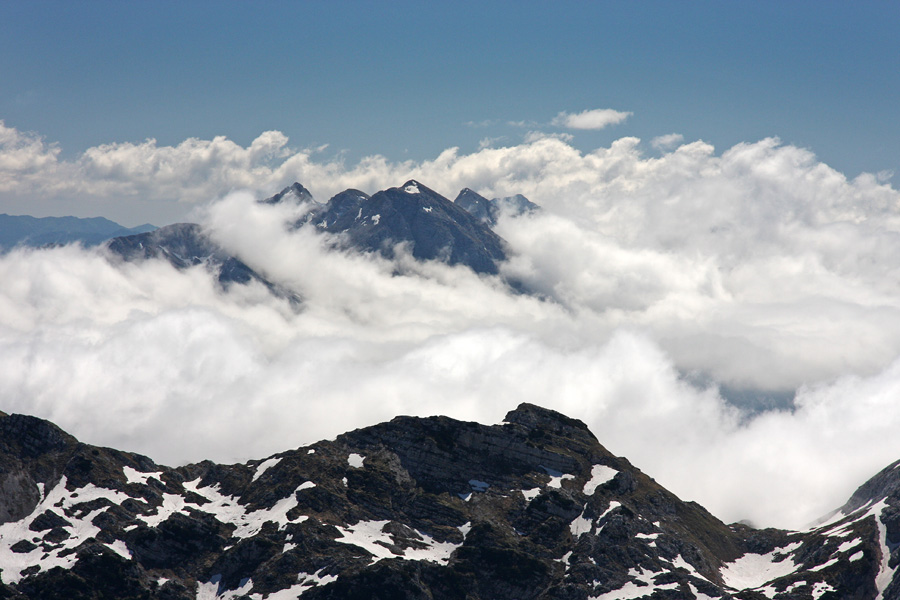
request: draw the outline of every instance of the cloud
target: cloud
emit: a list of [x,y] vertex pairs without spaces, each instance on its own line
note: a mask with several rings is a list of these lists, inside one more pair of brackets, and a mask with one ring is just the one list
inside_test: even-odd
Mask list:
[[681,144],[684,140],[684,135],[675,133],[655,137],[651,141],[651,146],[660,151],[670,150]]
[[507,138],[504,136],[500,136],[498,137],[486,137],[480,140],[478,145],[478,149],[482,150],[486,148],[490,148],[495,146]]
[[530,131],[524,136],[523,140],[526,145],[546,139],[556,139],[568,143],[574,139],[573,135],[566,133],[549,133],[538,131]]
[[480,121],[467,121],[463,124],[468,127],[475,128],[481,128],[490,127],[497,124],[499,122],[494,119],[485,119]]
[[[603,443],[685,498],[697,500],[726,520],[750,518],[761,524],[799,526],[842,503],[854,486],[900,455],[896,398],[900,384],[900,193],[872,174],[849,180],[809,152],[770,138],[720,151],[701,141],[687,142],[659,156],[643,156],[639,139],[627,137],[585,153],[556,136],[535,136],[520,144],[463,154],[451,147],[430,161],[393,162],[377,155],[350,165],[289,147],[286,137],[271,131],[244,148],[224,138],[162,146],[154,143],[101,145],[72,160],[60,160],[58,149],[36,135],[3,128],[0,149],[8,194],[38,186],[47,193],[63,185],[124,198],[147,197],[161,203],[180,186],[200,209],[195,215],[219,243],[274,281],[297,291],[306,301],[299,313],[258,285],[221,292],[202,267],[178,272],[160,261],[122,265],[77,247],[13,252],[0,260],[0,409],[48,417],[87,441],[137,450],[169,463],[208,458],[231,461],[257,457],[401,414],[442,414],[494,423],[522,400],[549,406],[587,421]],[[289,181],[301,180],[321,199],[350,186],[374,193],[413,177],[449,196],[468,186],[492,198],[522,193],[545,209],[524,217],[502,216],[497,231],[510,243],[511,257],[501,273],[527,283],[537,294],[515,294],[497,277],[481,277],[464,268],[415,261],[401,251],[395,260],[332,250],[328,238],[311,230],[288,230],[304,207],[259,205],[253,201]],[[723,398],[717,386],[796,397],[793,410],[749,413]],[[248,192],[227,193],[243,181]]]
[[[796,411],[766,413],[747,421],[712,388],[689,384],[664,350],[645,334],[620,327],[602,337],[586,316],[528,296],[512,295],[495,279],[479,277],[465,269],[401,259],[399,265],[380,258],[327,250],[327,239],[311,231],[288,232],[283,223],[294,216],[290,208],[254,205],[249,195],[236,194],[211,207],[207,223],[215,237],[255,266],[266,262],[269,276],[304,293],[307,304],[299,314],[259,288],[237,286],[222,294],[202,267],[179,272],[160,261],[114,265],[100,253],[73,247],[14,253],[0,259],[0,274],[8,284],[0,293],[0,399],[3,409],[49,417],[87,441],[139,451],[171,464],[210,457],[227,462],[262,456],[402,414],[441,414],[493,424],[520,402],[535,402],[585,420],[603,443],[687,499],[697,499],[727,521],[750,517],[761,524],[798,526],[840,504],[856,484],[900,453],[893,431],[900,425],[900,409],[893,401],[900,386],[900,368],[895,364],[869,378],[847,377],[800,389]],[[233,227],[234,217],[254,227]]]
[[624,121],[634,113],[618,111],[611,109],[593,109],[583,111],[579,113],[571,113],[561,112],[553,119],[552,124],[572,129],[587,130],[596,130],[603,129],[611,125],[615,125]]
[[40,176],[53,175],[58,163],[59,146],[53,144],[47,144],[38,134],[27,132],[20,132],[14,128],[6,127],[4,122],[0,119],[0,192],[16,189],[25,180]]

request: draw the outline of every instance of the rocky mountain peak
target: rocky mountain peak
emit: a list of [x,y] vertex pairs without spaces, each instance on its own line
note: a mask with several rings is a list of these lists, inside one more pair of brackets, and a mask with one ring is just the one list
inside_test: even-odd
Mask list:
[[293,184],[285,188],[273,196],[260,201],[262,204],[277,204],[284,201],[292,201],[298,203],[308,202],[315,203],[313,195],[302,185],[298,182],[294,182]]
[[416,180],[409,180],[401,186],[379,191],[370,197],[355,190],[342,192],[306,216],[298,225],[315,227],[326,232],[343,234],[338,243],[365,252],[377,252],[387,257],[393,257],[397,244],[405,244],[414,257],[421,260],[440,260],[449,264],[464,264],[480,273],[498,273],[497,263],[506,259],[503,241],[491,229],[439,194]]
[[591,439],[596,440],[586,424],[580,420],[569,417],[553,410],[528,403],[522,403],[515,409],[507,413],[504,419],[504,423],[522,425],[530,430],[543,429],[548,429],[556,432],[560,435],[573,435],[580,436],[585,431]]

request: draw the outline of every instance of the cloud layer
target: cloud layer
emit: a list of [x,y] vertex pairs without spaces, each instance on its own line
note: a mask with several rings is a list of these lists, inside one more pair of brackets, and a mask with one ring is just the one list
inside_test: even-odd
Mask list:
[[[90,442],[142,451],[163,462],[257,457],[401,414],[440,414],[495,423],[520,402],[535,402],[585,420],[609,449],[626,457],[684,498],[697,500],[726,520],[749,518],[762,524],[799,525],[841,504],[856,485],[900,455],[893,433],[900,424],[900,365],[900,227],[897,191],[866,174],[850,181],[804,150],[770,139],[738,145],[718,154],[709,145],[669,136],[649,158],[636,138],[624,138],[587,154],[577,151],[564,138],[535,135],[522,144],[463,155],[451,148],[432,161],[395,163],[376,156],[353,165],[317,160],[315,150],[292,150],[277,131],[262,135],[246,149],[221,138],[161,148],[153,142],[96,147],[74,160],[61,160],[57,148],[33,135],[0,128],[0,194],[18,194],[70,185],[91,194],[135,195],[163,205],[182,188],[185,202],[219,197],[196,213],[216,240],[271,279],[300,293],[307,300],[300,313],[259,287],[236,286],[223,294],[202,267],[178,273],[164,263],[116,264],[97,251],[74,248],[13,252],[0,260],[0,409],[46,416]],[[336,252],[316,232],[285,229],[303,207],[257,205],[253,200],[297,179],[321,199],[350,186],[371,192],[415,178],[449,196],[467,185],[490,197],[523,193],[545,209],[527,217],[502,216],[497,231],[510,242],[512,258],[501,271],[535,289],[536,295],[512,294],[501,278],[479,277],[462,267]],[[723,398],[717,385],[758,395],[796,394],[793,410],[749,411]]]

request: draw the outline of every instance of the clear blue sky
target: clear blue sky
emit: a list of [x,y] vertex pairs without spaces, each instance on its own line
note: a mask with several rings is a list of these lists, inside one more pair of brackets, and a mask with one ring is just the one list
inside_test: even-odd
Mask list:
[[[156,138],[161,145],[224,134],[244,146],[266,129],[282,130],[298,146],[329,144],[329,152],[344,151],[350,160],[378,152],[393,160],[432,158],[450,145],[472,152],[485,137],[518,144],[526,128],[553,131],[549,123],[559,111],[611,108],[635,113],[624,123],[596,132],[578,132],[573,144],[586,151],[628,134],[645,140],[677,131],[689,141],[703,138],[721,151],[736,143],[776,135],[785,142],[813,150],[820,159],[851,177],[862,171],[900,171],[900,5],[892,2],[379,2],[62,2],[0,1],[0,116],[10,128],[38,133],[62,148],[62,157],[71,157],[94,145]],[[525,128],[508,125],[511,120],[528,122]]]

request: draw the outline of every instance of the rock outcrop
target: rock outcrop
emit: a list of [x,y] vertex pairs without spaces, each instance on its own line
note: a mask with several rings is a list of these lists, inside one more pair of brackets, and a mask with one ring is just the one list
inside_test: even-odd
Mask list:
[[194,598],[309,599],[396,598],[400,599],[777,598],[898,598],[895,572],[900,562],[900,505],[897,469],[887,469],[859,490],[852,501],[826,523],[806,532],[752,529],[741,525],[727,526],[697,504],[682,501],[625,460],[608,453],[582,422],[534,405],[520,405],[499,425],[489,426],[444,418],[400,418],[246,464],[224,465],[207,462],[168,469],[140,455],[83,444],[46,421],[21,415],[0,415],[0,598],[139,598],[169,600]]

